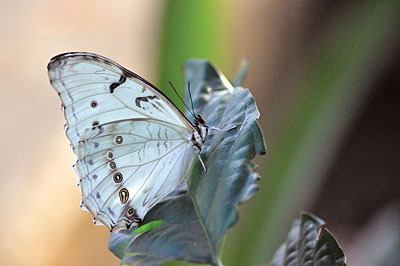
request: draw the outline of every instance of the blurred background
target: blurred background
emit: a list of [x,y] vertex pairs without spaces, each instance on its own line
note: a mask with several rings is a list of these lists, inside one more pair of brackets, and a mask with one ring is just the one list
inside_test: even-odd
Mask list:
[[222,250],[222,259],[225,265],[268,265],[274,252],[285,239],[293,219],[303,210],[312,212],[327,222],[327,226],[342,246],[348,258],[348,265],[400,265],[400,81],[400,4],[398,0],[388,1],[316,1],[310,0],[286,1],[242,1],[238,0],[210,1],[175,1],[147,0],[87,1],[16,0],[3,1],[0,16],[1,39],[0,46],[0,96],[1,146],[3,150],[0,154],[0,265],[119,265],[119,260],[107,249],[109,232],[103,227],[93,226],[89,213],[79,210],[80,194],[72,168],[74,157],[63,131],[64,120],[60,108],[60,100],[48,82],[46,66],[51,57],[66,51],[83,51],[94,52],[112,59],[156,84],[174,99],[167,84],[170,79],[183,92],[181,64],[189,57],[208,58],[230,78],[234,77],[243,58],[250,59],[250,68],[244,87],[251,89],[261,114],[259,121],[264,133],[268,149],[267,155],[256,159],[262,179],[259,183],[260,189],[254,198],[240,206],[239,223],[227,233]]

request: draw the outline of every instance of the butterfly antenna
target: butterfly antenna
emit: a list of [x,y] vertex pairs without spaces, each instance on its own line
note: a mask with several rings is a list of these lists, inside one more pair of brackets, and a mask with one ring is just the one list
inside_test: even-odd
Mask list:
[[194,117],[195,117],[194,113],[190,110],[181,97],[178,93],[174,86],[173,85],[171,81],[169,81],[170,86],[171,86],[178,97],[187,109],[193,116]]
[[194,111],[193,99],[192,101],[192,99],[190,87],[190,82],[188,82],[188,91],[192,107],[192,114],[196,113]]

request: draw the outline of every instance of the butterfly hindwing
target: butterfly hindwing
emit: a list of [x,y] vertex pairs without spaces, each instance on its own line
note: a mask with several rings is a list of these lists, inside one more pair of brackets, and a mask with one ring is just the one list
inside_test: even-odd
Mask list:
[[61,99],[66,123],[65,130],[77,159],[74,167],[82,193],[82,207],[87,209],[95,219],[111,230],[127,228],[134,222],[138,222],[152,206],[180,185],[195,154],[191,139],[193,126],[163,94],[147,81],[112,61],[98,55],[87,53],[68,53],[54,57],[48,65],[49,77],[52,85],[57,91]]
[[[96,218],[113,227],[125,225],[126,212],[129,208],[133,208],[138,218],[142,218],[148,209],[155,203],[181,183],[184,176],[183,169],[186,169],[193,158],[193,153],[189,145],[182,136],[186,130],[164,122],[156,120],[138,119],[130,119],[106,124],[90,129],[84,134],[85,140],[79,142],[78,150],[80,151],[75,167],[75,171],[84,178],[80,181],[84,206],[93,212],[98,214]],[[121,191],[125,191],[126,199],[121,197]]]

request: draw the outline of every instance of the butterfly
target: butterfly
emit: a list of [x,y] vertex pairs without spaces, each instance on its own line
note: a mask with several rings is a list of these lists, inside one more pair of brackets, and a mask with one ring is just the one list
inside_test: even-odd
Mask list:
[[52,58],[47,67],[50,82],[58,94],[62,102],[62,109],[66,122],[64,129],[70,141],[71,147],[77,158],[73,168],[77,176],[82,195],[81,207],[91,213],[95,224],[103,223],[111,232],[129,228],[134,224],[139,224],[148,210],[182,184],[189,167],[194,157],[200,154],[208,132],[208,128],[204,119],[200,114],[194,115],[194,123],[190,122],[172,102],[158,89],[145,79],[107,58],[92,53],[78,52],[59,54]]

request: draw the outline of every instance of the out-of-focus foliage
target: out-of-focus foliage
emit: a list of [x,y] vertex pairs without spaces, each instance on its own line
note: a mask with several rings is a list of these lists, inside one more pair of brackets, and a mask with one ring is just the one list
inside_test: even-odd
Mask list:
[[261,265],[269,261],[289,226],[289,222],[304,202],[309,201],[321,180],[317,179],[326,168],[346,126],[351,120],[362,98],[369,92],[365,86],[369,76],[382,66],[374,63],[390,55],[386,46],[397,33],[398,1],[363,1],[358,4],[357,13],[350,13],[345,16],[325,33],[315,53],[311,55],[309,67],[305,71],[303,82],[297,85],[299,94],[294,96],[295,100],[280,123],[281,127],[277,135],[271,136],[266,132],[268,141],[273,139],[273,144],[267,144],[269,150],[267,158],[268,168],[263,167],[260,173],[265,179],[260,183],[261,190],[240,215],[241,222],[225,240],[223,259],[227,265]]
[[223,6],[223,1],[204,0],[195,0],[191,1],[181,0],[168,0],[165,4],[165,8],[161,35],[160,40],[159,86],[179,108],[184,106],[179,100],[168,83],[169,80],[174,84],[178,91],[183,92],[187,84],[183,83],[182,68],[183,62],[190,58],[205,58],[220,68],[224,73],[229,66],[230,56],[232,52],[229,47],[229,26],[227,18],[222,10]]
[[[298,213],[298,209],[313,196],[324,172],[348,124],[352,121],[355,112],[368,92],[366,84],[370,78],[382,65],[376,62],[384,62],[390,51],[393,36],[397,35],[398,1],[360,1],[356,6],[337,20],[323,27],[315,49],[305,59],[309,63],[302,71],[302,81],[297,84],[292,96],[293,102],[279,122],[277,133],[272,136],[265,132],[271,142],[268,156],[259,162],[264,179],[261,184],[261,191],[241,212],[239,226],[235,227],[225,240],[224,245],[223,261],[228,265],[262,265],[270,261],[274,252],[285,236],[293,217]],[[163,39],[173,36],[170,32],[193,34],[204,40],[212,40],[221,36],[215,36],[215,29],[223,29],[215,22],[209,32],[195,31],[202,23],[195,25],[183,22],[187,20],[197,21],[207,21],[207,13],[218,18],[221,10],[197,8],[198,14],[204,11],[201,20],[189,16],[185,18],[177,16],[176,10],[184,7],[171,7],[176,4],[172,1],[167,4],[165,27],[169,29],[168,36],[164,32]],[[179,62],[175,61],[175,56],[170,49],[174,49],[175,53],[180,56],[182,51],[187,51],[187,45],[171,39],[163,42],[162,55],[163,69],[168,61],[177,64],[183,62],[184,58]],[[209,46],[197,47],[197,43],[188,43],[190,47],[206,53],[201,57],[213,57],[216,52],[224,56],[231,54],[229,43],[221,41],[218,45]],[[168,16],[182,22],[174,24],[169,23]],[[192,51],[187,57],[195,56],[196,51]],[[172,77],[162,76],[163,81]],[[266,19],[265,23],[275,23]],[[249,29],[258,25],[249,25]]]
[[325,227],[324,221],[310,214],[302,213],[300,219],[295,220],[289,233],[286,242],[282,244],[272,259],[271,266],[276,266],[291,265],[293,266],[302,265],[319,266],[317,265],[330,266],[346,266],[344,253],[334,237],[332,235]]

